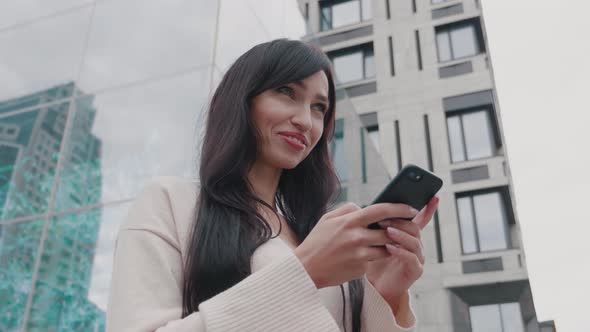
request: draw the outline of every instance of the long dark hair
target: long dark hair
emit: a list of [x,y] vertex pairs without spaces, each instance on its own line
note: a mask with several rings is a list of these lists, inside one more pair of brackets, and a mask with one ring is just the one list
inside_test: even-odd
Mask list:
[[[329,85],[329,108],[324,118],[324,129],[322,137],[307,157],[296,168],[283,170],[275,197],[278,208],[300,241],[304,240],[337,196],[340,184],[329,154],[328,144],[333,138],[335,122],[335,90],[330,61],[322,51],[301,41],[278,39],[255,46],[238,58],[224,75],[211,100],[207,117],[200,162],[200,188],[184,271],[183,304],[183,318],[197,310],[199,304],[236,284],[251,274],[250,258],[256,249],[271,238],[271,228],[256,208],[262,204],[276,213],[276,209],[255,195],[247,179],[247,174],[257,157],[258,133],[252,121],[250,109],[252,99],[264,91],[303,79],[319,71],[323,71],[327,77]],[[352,311],[353,332],[360,332],[360,320],[363,298],[363,285],[360,279],[349,281],[350,303]],[[347,325],[343,310],[343,326]],[[307,196],[301,193],[314,193]]]

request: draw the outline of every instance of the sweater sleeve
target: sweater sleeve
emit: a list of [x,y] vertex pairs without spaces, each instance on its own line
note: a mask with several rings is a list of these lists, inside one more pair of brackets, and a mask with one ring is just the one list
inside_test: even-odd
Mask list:
[[[122,331],[133,332],[148,331],[169,332],[268,331],[317,331],[340,332],[338,326],[322,302],[316,287],[298,258],[293,253],[260,269],[232,287],[201,303],[198,310],[182,319],[182,258],[174,236],[163,227],[138,228],[138,219],[168,218],[172,214],[166,210],[166,199],[149,196],[149,191],[143,193],[136,204],[132,205],[127,219],[119,233],[116,244],[106,326],[108,332]],[[147,222],[152,226],[159,222]]]
[[406,303],[402,304],[400,311],[408,315],[413,323],[412,326],[405,328],[399,325],[389,305],[377,290],[368,280],[364,274],[364,298],[361,319],[362,322],[361,327],[362,332],[407,332],[414,331],[416,326],[416,321],[415,316],[411,307],[410,300]]

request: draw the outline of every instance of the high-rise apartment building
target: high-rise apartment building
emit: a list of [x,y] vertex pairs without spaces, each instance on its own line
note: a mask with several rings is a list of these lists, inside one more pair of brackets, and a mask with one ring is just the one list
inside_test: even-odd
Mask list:
[[318,1],[297,0],[308,25],[305,39],[320,46],[332,60],[339,87],[339,115],[333,154],[343,185],[342,199],[367,205],[383,187],[388,179],[408,163],[417,164],[438,174],[446,182],[439,195],[441,199],[437,213],[423,234],[427,262],[423,276],[412,289],[412,302],[419,318],[418,331],[540,331],[529,283],[501,121],[480,0],[360,0]]

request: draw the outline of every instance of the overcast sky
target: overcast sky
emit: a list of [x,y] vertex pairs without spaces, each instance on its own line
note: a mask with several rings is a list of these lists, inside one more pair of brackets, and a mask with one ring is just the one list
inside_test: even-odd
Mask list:
[[586,304],[590,295],[590,266],[587,255],[590,251],[590,214],[589,209],[590,165],[590,108],[588,104],[590,93],[590,19],[590,3],[580,0],[483,0],[483,6],[490,50],[497,88],[509,160],[513,177],[518,213],[522,229],[531,285],[539,320],[555,319],[558,331],[588,331],[590,320]]

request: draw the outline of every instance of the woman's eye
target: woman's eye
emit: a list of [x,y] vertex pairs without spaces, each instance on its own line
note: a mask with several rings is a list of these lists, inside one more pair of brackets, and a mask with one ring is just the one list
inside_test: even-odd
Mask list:
[[326,105],[322,104],[316,104],[315,106],[321,113],[325,113],[327,110],[327,109]]
[[277,88],[277,91],[281,93],[286,94],[289,96],[293,96],[293,89],[287,86],[285,86]]

